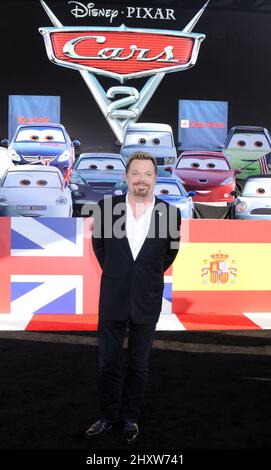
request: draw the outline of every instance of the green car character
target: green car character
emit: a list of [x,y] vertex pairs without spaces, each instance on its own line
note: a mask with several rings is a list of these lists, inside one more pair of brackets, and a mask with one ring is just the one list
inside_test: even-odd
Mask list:
[[240,174],[236,177],[240,180],[244,180],[250,176],[255,176],[263,174],[261,162],[261,158],[271,151],[271,136],[268,130],[264,127],[248,126],[235,126],[230,129],[224,147],[224,154],[230,162],[231,166],[234,170],[240,170]]

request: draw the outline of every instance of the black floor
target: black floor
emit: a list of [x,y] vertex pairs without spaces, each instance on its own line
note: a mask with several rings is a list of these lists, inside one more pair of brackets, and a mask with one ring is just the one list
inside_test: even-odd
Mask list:
[[[134,449],[270,449],[271,445],[271,333],[259,331],[241,332],[157,332],[153,350],[150,356],[150,376],[142,416],[139,423],[140,433]],[[91,441],[83,438],[83,431],[99,417],[96,383],[96,347],[94,343],[95,332],[53,334],[54,342],[50,342],[50,333],[17,333],[17,339],[8,332],[1,332],[0,345],[1,362],[0,429],[0,449],[126,449],[127,445],[122,442],[119,429],[110,432],[102,438]],[[82,344],[82,340],[89,340],[93,345]],[[71,345],[67,341],[68,337],[75,338]],[[125,349],[123,358],[124,366],[127,358]]]

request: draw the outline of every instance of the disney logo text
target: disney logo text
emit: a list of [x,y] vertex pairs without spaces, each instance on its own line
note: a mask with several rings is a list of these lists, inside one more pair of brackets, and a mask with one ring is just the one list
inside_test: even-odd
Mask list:
[[74,4],[74,8],[70,11],[76,18],[91,17],[102,17],[109,18],[110,23],[112,23],[114,18],[116,18],[120,13],[127,18],[148,19],[172,20],[176,20],[173,9],[165,8],[157,8],[137,7],[133,7],[129,6],[125,7],[125,11],[120,11],[116,9],[95,8],[95,3],[89,3],[86,5],[80,2],[72,0],[67,3]]
[[95,3],[89,3],[86,5],[76,1],[70,1],[67,3],[71,4],[75,4],[75,6],[71,11],[72,14],[77,18],[85,17],[87,16],[92,17],[90,16],[97,17],[105,17],[110,19],[110,23],[112,23],[113,19],[118,16],[118,10],[99,8],[101,9],[95,8]]

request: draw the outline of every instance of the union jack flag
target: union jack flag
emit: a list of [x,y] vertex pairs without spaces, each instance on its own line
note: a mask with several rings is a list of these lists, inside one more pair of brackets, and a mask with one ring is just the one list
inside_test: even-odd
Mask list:
[[15,218],[1,218],[0,243],[0,258],[1,262],[0,279],[0,330],[14,329],[19,330],[30,329],[91,329],[96,328],[99,284],[99,270],[90,246],[90,238],[84,236],[84,219],[74,219],[46,218],[41,219],[29,218],[25,219]]
[[73,164],[71,162],[65,173],[62,186],[62,190],[67,187],[70,183],[70,178],[72,170],[72,168]]
[[[96,330],[98,321],[98,306],[100,275],[100,268],[91,247],[90,230],[90,220],[78,218],[25,218],[19,217],[9,218],[1,217],[0,225],[0,330]],[[182,325],[171,311],[172,299],[172,272],[170,267],[165,276],[165,286],[163,300],[162,312],[157,329],[182,329]]]
[[269,175],[269,170],[267,157],[266,155],[262,155],[258,160],[260,166],[261,174],[264,175]]

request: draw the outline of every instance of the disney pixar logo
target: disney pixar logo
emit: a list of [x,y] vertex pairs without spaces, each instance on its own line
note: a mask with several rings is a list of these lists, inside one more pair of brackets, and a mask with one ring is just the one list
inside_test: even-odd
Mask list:
[[72,5],[71,14],[76,18],[80,18],[89,17],[94,18],[101,17],[109,20],[110,23],[112,23],[114,19],[120,16],[128,18],[146,19],[157,20],[176,20],[173,9],[165,8],[158,8],[136,7],[127,6],[122,10],[106,8],[97,8],[94,3],[89,3],[86,5],[80,2],[76,1],[70,1],[67,3]]
[[[171,30],[136,28],[128,28],[123,23],[120,27],[76,26],[66,27],[59,20],[44,0],[40,0],[43,7],[54,26],[38,28],[43,36],[48,57],[54,64],[78,70],[92,94],[118,140],[123,143],[127,127],[138,119],[165,75],[170,72],[184,71],[196,64],[200,46],[206,35],[192,32],[195,26],[208,5],[209,0],[203,6],[182,30]],[[86,15],[98,16],[104,14],[113,19],[115,10],[94,9],[94,3],[87,4],[87,10],[83,8],[80,2],[69,1],[75,6],[72,11],[75,16]],[[101,85],[96,75],[110,77],[119,81],[122,86],[112,86],[106,91]],[[139,77],[148,77],[140,91],[133,86],[123,86],[125,81]],[[128,14],[141,14],[139,7],[128,7]],[[144,8],[144,15],[151,15],[151,9]],[[118,99],[118,95],[125,96]]]

